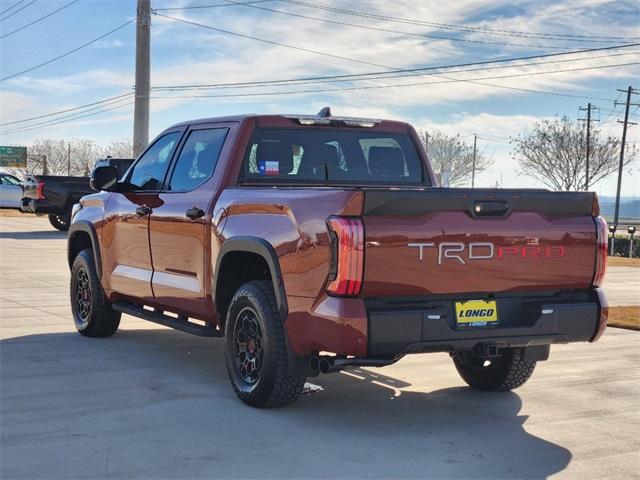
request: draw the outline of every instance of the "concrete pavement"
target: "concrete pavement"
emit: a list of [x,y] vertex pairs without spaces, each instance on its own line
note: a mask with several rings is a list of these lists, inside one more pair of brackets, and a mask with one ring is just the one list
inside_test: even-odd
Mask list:
[[611,306],[640,306],[640,268],[636,267],[620,266],[608,267],[603,286],[609,302]]
[[0,218],[0,477],[4,478],[336,478],[544,478],[638,478],[640,470],[640,373],[640,332],[610,329],[599,343],[553,347],[550,361],[540,363],[532,379],[522,388],[510,393],[488,394],[465,388],[446,354],[408,356],[395,365],[382,369],[363,369],[311,379],[324,390],[302,398],[291,408],[265,411],[248,408],[236,400],[226,378],[221,340],[189,336],[124,315],[120,331],[110,339],[87,339],[75,333],[68,304],[68,272],[65,255],[65,235],[52,229],[45,218]]

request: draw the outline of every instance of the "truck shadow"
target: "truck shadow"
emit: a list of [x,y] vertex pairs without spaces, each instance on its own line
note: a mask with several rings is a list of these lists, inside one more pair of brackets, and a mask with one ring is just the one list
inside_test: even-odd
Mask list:
[[16,232],[0,232],[0,239],[30,240],[42,240],[61,239],[66,238],[68,232],[56,231],[52,231],[38,231]]
[[[302,397],[290,408],[261,411],[244,406],[234,397],[225,371],[222,339],[202,339],[163,329],[123,330],[110,339],[88,339],[74,333],[44,334],[0,340],[3,464],[0,473],[3,478],[26,477],[72,478],[82,476],[169,478],[354,478],[369,477],[424,478],[544,478],[564,470],[572,458],[568,449],[528,433],[523,426],[528,417],[520,415],[523,399],[516,393],[487,394],[459,387],[424,392],[414,390],[408,381],[383,374],[385,370],[356,370],[309,379],[323,390]],[[425,357],[424,375],[428,377],[430,357]],[[460,383],[451,366],[451,383]]]

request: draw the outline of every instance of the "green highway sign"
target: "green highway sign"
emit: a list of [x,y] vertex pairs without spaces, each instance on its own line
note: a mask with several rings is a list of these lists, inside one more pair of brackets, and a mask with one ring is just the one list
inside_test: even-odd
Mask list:
[[0,167],[10,167],[25,168],[27,161],[27,147],[5,146],[0,146]]

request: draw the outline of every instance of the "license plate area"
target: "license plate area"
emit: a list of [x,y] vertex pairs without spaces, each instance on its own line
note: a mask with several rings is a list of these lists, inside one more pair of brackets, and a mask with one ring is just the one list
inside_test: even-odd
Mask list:
[[480,299],[476,300],[458,301],[454,302],[456,318],[456,328],[462,328],[487,327],[497,326],[499,323],[499,319],[496,300],[485,300]]

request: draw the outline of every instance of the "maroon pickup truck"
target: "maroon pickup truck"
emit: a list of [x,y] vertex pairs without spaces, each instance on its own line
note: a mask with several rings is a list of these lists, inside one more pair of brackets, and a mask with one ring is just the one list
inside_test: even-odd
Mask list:
[[95,168],[91,182],[97,193],[83,197],[74,214],[68,237],[68,260],[71,271],[70,296],[75,325],[82,335],[101,338],[116,333],[122,312],[198,335],[224,337],[226,364],[231,383],[239,399],[252,406],[272,407],[290,404],[302,393],[306,378],[354,366],[380,367],[394,363],[408,353],[449,352],[460,375],[470,386],[484,390],[510,390],[525,383],[538,361],[547,360],[551,343],[596,342],[606,327],[608,308],[600,286],[605,272],[607,228],[594,193],[538,190],[439,188],[414,128],[403,122],[335,117],[325,110],[316,116],[254,115],[205,119],[176,124],[159,135],[122,177],[110,166]]

